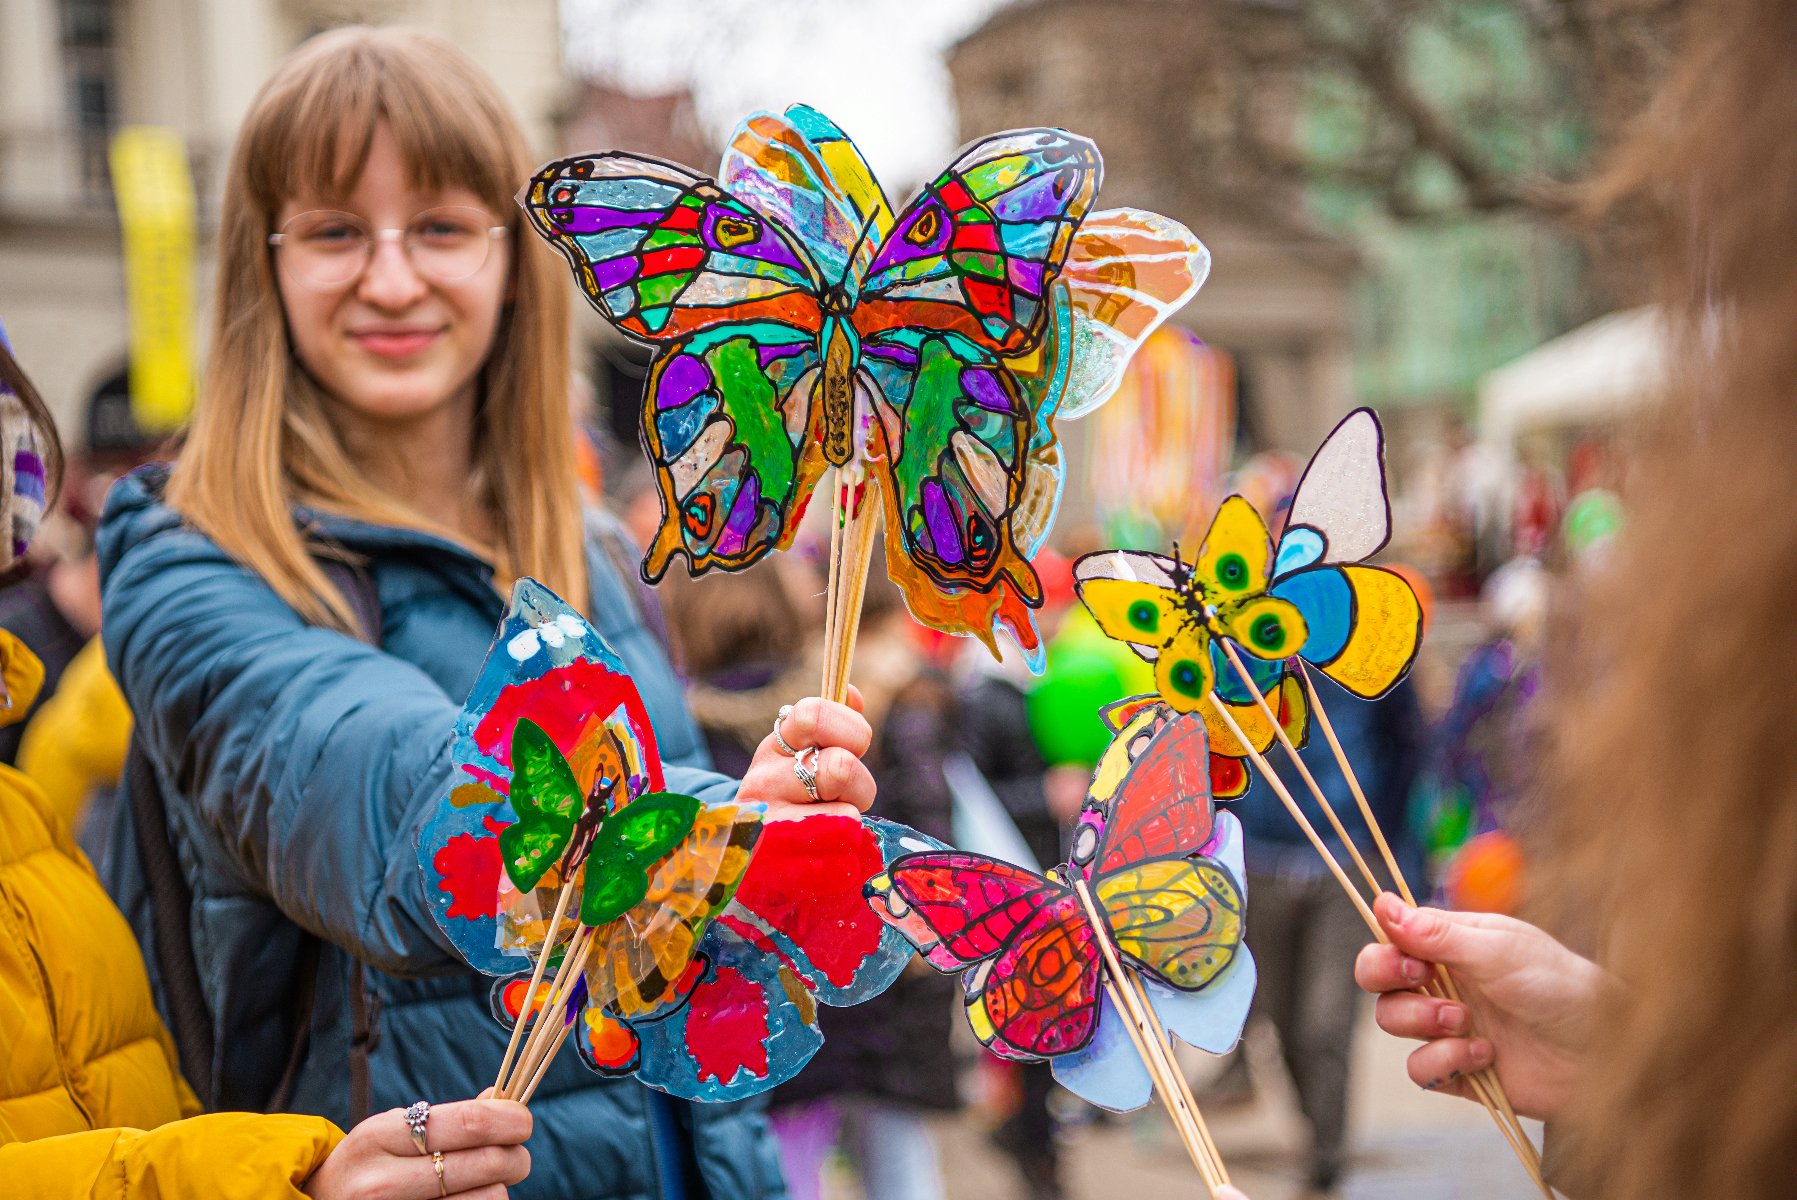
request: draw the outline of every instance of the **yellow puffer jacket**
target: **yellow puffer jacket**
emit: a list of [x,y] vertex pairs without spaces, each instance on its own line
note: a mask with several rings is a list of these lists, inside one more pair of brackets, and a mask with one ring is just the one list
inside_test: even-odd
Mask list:
[[[199,1115],[197,1102],[179,1075],[172,1042],[155,1012],[142,959],[129,927],[35,784],[20,772],[0,765],[0,1197],[248,1198],[292,1197],[343,1136],[323,1118],[234,1114]],[[12,634],[0,630],[0,724],[27,710],[43,679],[42,665]]]

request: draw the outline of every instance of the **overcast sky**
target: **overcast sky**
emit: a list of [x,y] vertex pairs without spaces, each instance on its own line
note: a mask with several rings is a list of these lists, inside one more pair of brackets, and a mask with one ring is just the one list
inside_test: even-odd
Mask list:
[[566,52],[571,67],[629,90],[663,92],[690,85],[701,120],[719,142],[748,113],[804,101],[826,113],[849,133],[895,200],[946,164],[959,144],[949,78],[943,57],[947,49],[1009,0],[561,0]]

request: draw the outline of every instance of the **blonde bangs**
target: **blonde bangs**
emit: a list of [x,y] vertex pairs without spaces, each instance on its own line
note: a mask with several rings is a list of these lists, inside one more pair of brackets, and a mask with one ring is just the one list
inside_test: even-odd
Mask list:
[[497,544],[469,546],[492,560],[502,588],[518,575],[533,575],[584,610],[589,594],[570,408],[567,285],[548,250],[526,235],[512,196],[532,170],[524,139],[490,80],[462,53],[440,38],[408,30],[351,28],[320,35],[294,52],[265,84],[245,119],[231,159],[220,220],[213,346],[188,439],[171,477],[167,499],[185,517],[265,580],[308,621],[355,632],[353,609],[318,567],[290,514],[297,502],[372,523],[419,529],[466,544],[466,539],[375,486],[350,460],[321,393],[290,352],[267,239],[282,204],[295,197],[335,202],[355,190],[380,124],[390,129],[414,186],[425,191],[467,186],[511,229],[512,293],[482,372],[470,487],[479,488],[496,520]]

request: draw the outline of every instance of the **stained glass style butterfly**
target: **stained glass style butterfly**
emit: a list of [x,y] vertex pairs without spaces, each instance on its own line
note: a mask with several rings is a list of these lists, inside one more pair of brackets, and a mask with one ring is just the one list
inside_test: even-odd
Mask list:
[[1208,268],[1208,252],[1179,224],[1135,209],[1091,213],[1102,164],[1091,141],[1057,129],[1004,132],[971,145],[896,216],[853,143],[820,112],[798,106],[750,117],[734,134],[716,181],[664,161],[618,152],[561,160],[541,169],[519,197],[538,231],[566,257],[590,302],[619,329],[658,348],[644,402],[642,433],[663,500],[663,522],[644,562],[644,577],[654,582],[678,553],[694,571],[744,568],[789,542],[825,466],[857,466],[880,479],[889,570],[920,622],[995,644],[1003,629],[1039,664],[1040,642],[1030,610],[1043,599],[1030,558],[1045,539],[1065,477],[1052,421],[1094,408],[1115,390],[1134,347],[1196,291]]
[[1126,969],[1137,974],[1166,1029],[1194,1046],[1222,1054],[1238,1040],[1254,987],[1254,966],[1243,939],[1245,912],[1240,829],[1233,815],[1216,813],[1206,782],[1208,753],[1202,721],[1150,703],[1129,718],[1102,757],[1075,833],[1071,861],[1043,876],[982,855],[950,850],[906,855],[867,885],[871,904],[939,970],[963,972],[968,1018],[978,1038],[1002,1058],[1052,1061],[1059,1082],[1094,1103],[1122,1111],[1147,1103],[1151,1082],[1104,990],[1102,948],[1072,882],[1085,881]]
[[[476,969],[499,977],[491,1004],[506,1026],[524,1005],[531,965],[549,943],[554,966],[576,919],[594,927],[593,946],[569,1016],[581,1056],[595,1071],[628,1075],[687,1099],[722,1100],[751,1095],[795,1075],[820,1044],[815,1005],[856,1003],[885,989],[910,957],[907,944],[864,909],[861,886],[902,845],[926,845],[907,829],[830,816],[764,825],[761,805],[739,802],[718,786],[695,798],[668,793],[648,711],[621,661],[591,626],[540,584],[522,580],[457,725],[453,752],[462,775],[420,833],[419,857],[434,914],[456,948]],[[580,903],[552,943],[548,926],[563,887],[581,887]],[[496,1026],[495,1062],[503,1050],[503,1028]]]

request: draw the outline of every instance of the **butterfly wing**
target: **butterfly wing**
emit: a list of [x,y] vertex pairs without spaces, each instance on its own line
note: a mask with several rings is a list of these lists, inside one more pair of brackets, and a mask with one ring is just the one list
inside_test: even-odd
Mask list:
[[1024,499],[1024,465],[1029,449],[1032,416],[1011,375],[991,353],[963,336],[917,329],[896,329],[867,340],[863,346],[863,372],[872,385],[866,400],[872,415],[868,458],[882,473],[888,570],[917,619],[940,630],[977,636],[996,652],[995,631],[1004,629],[1029,650],[1040,644],[1028,608],[1042,602],[1041,584],[1015,536],[1014,523]]
[[1087,803],[1104,811],[1102,834],[1096,836],[1076,834],[1073,861],[1092,877],[1101,877],[1148,860],[1194,853],[1213,836],[1214,810],[1209,787],[1209,755],[1204,723],[1196,716],[1152,709],[1143,711],[1118,734],[1102,756]]
[[958,334],[1000,355],[1020,353],[1039,336],[1048,289],[1065,260],[1075,232],[1097,192],[1103,169],[1096,146],[1085,138],[1057,129],[1026,129],[991,136],[968,147],[943,173],[926,185],[893,224],[861,283],[852,323],[864,341],[886,330],[919,328]]
[[718,179],[730,193],[800,237],[820,275],[827,281],[864,278],[893,219],[891,207],[860,153],[840,128],[815,109],[795,104],[782,114],[756,113],[739,125],[724,155]]
[[[587,976],[593,1003],[627,1018],[648,1014],[670,1001],[669,986],[684,976],[698,949],[708,923],[725,907],[747,869],[762,828],[763,809],[761,805],[722,803],[701,807],[689,832],[647,872],[641,899],[613,919],[595,926],[595,948],[588,959]],[[624,872],[607,869],[596,850],[588,868],[615,876]],[[622,811],[627,813],[649,797],[645,797]]]
[[628,335],[660,342],[681,339],[717,325],[766,320],[817,329],[819,280],[799,237],[700,174],[650,157],[614,152],[551,162],[538,171],[519,197],[536,230],[567,260],[581,288],[598,312]]
[[1055,407],[1062,418],[1076,418],[1098,408],[1117,391],[1130,357],[1157,327],[1193,297],[1208,275],[1210,253],[1185,225],[1159,214],[1133,209],[1111,209],[1088,214],[1074,238],[1060,275],[1070,313],[1069,343],[1080,350],[1073,355]]
[[1376,699],[1388,693],[1407,674],[1420,648],[1422,621],[1421,606],[1407,579],[1381,567],[1351,565],[1309,567],[1279,580],[1272,588],[1275,595],[1293,604],[1305,618],[1309,633],[1298,654],[1359,698]]
[[1106,551],[1084,556],[1075,563],[1074,574],[1077,593],[1106,635],[1125,643],[1140,656],[1153,663],[1158,694],[1164,702],[1181,712],[1198,711],[1212,688],[1215,676],[1209,658],[1209,632],[1174,579],[1174,561],[1156,555],[1126,551]]
[[1229,966],[1242,944],[1244,907],[1240,888],[1221,865],[1200,856],[1159,859],[1127,866],[1099,877],[1094,888],[1095,899],[1105,914],[1119,953],[1130,963],[1175,988],[1192,992],[1206,986]]
[[645,578],[659,580],[675,553],[685,554],[693,574],[715,567],[733,570],[751,565],[773,548],[788,546],[823,468],[821,407],[809,403],[819,366],[815,330],[774,320],[724,325],[701,332],[665,352],[653,365],[644,398],[642,437],[662,498],[663,520],[644,563]]
[[1282,576],[1309,565],[1359,563],[1381,550],[1390,538],[1390,508],[1383,461],[1384,440],[1382,427],[1372,409],[1360,408],[1346,416],[1323,442],[1306,467],[1295,491],[1286,527],[1280,541],[1275,576]]
[[885,872],[869,880],[864,890],[881,918],[902,933],[932,965],[945,972],[963,970],[998,954],[1043,907],[1066,890],[1033,871],[971,852],[949,850],[908,855],[895,861]]
[[994,957],[977,965],[964,976],[969,1023],[977,1037],[997,1056],[1023,1062],[1055,1057],[1078,1050],[1090,1040],[1097,1018],[1101,986],[1101,957],[1092,927],[1077,894],[1058,886],[1053,896],[1035,908],[1028,920],[1018,927]]
[[542,731],[568,761],[583,797],[593,781],[594,756],[588,748],[602,727],[624,731],[633,783],[638,790],[660,790],[663,774],[647,711],[622,661],[578,614],[536,581],[522,578],[515,587],[508,609],[455,727],[451,749],[458,774],[419,834],[419,861],[434,916],[457,949],[474,968],[493,975],[511,975],[542,943],[561,879],[553,868],[539,879],[533,891],[520,892],[506,879],[499,837],[519,819],[508,794],[513,780],[515,732],[525,720]]
[[586,799],[567,760],[542,728],[527,718],[519,719],[512,738],[513,773],[509,793],[518,820],[500,834],[500,847],[508,877],[519,891],[532,891],[544,874],[558,863],[571,838]]

